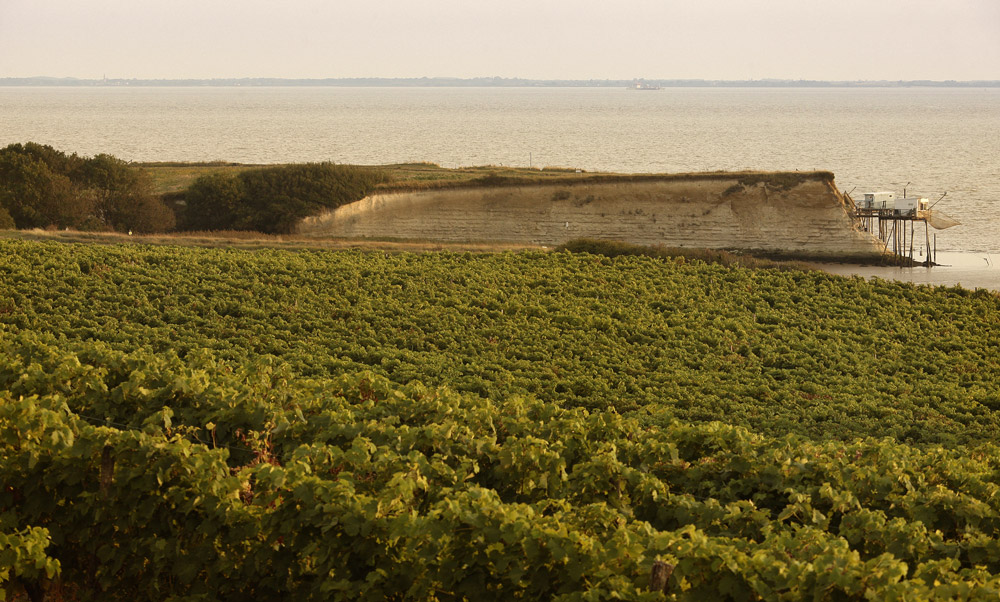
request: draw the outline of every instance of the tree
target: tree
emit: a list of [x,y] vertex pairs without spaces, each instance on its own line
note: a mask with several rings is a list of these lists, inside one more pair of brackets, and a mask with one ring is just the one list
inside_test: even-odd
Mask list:
[[94,201],[94,214],[99,221],[118,231],[134,231],[142,233],[167,231],[174,227],[174,215],[152,192],[152,186],[147,174],[131,166],[126,162],[106,154],[100,154],[84,161],[78,172],[80,181]]
[[16,225],[13,218],[7,210],[2,206],[0,206],[0,230],[4,230],[15,229]]
[[198,178],[188,189],[185,195],[186,204],[181,226],[189,230],[225,230],[234,229],[238,208],[244,196],[243,180],[235,175],[224,173],[213,173]]
[[115,157],[104,154],[89,158],[68,155],[49,146],[29,142],[25,144],[12,144],[0,150],[0,205],[18,228],[51,227],[86,229],[113,229],[121,231],[154,232],[173,229],[174,215],[153,192],[148,176],[142,171]]
[[186,197],[185,228],[210,230],[225,229],[252,230],[270,233],[291,233],[302,218],[361,199],[386,178],[382,172],[371,169],[327,163],[313,163],[262,168],[243,171],[237,175],[213,174],[201,177],[189,188]]
[[18,228],[55,227],[77,227],[85,221],[92,208],[91,199],[78,188],[66,174],[54,172],[47,161],[35,154],[28,152],[20,145],[14,145],[0,150],[0,204],[10,216]]
[[67,154],[48,145],[44,145],[32,142],[21,144],[11,144],[3,150],[27,157],[45,164],[53,173],[63,174],[72,179],[74,173],[81,166],[83,159],[74,154]]

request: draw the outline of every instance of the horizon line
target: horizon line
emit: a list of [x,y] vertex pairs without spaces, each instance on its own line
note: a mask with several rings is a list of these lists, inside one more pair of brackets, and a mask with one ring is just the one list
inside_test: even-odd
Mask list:
[[268,86],[285,84],[298,85],[332,86],[362,83],[387,86],[409,86],[420,85],[446,87],[467,85],[502,86],[534,86],[615,87],[639,82],[670,87],[699,86],[831,86],[884,87],[926,86],[945,87],[1000,87],[1000,80],[949,80],[913,79],[842,80],[775,78],[745,79],[741,80],[693,78],[613,78],[596,79],[529,78],[489,76],[465,77],[435,76],[401,77],[352,77],[302,78],[258,76],[247,77],[174,78],[122,77],[84,78],[69,76],[32,76],[28,77],[0,77],[0,85],[132,85],[166,85],[193,84],[223,86],[237,86],[241,84]]

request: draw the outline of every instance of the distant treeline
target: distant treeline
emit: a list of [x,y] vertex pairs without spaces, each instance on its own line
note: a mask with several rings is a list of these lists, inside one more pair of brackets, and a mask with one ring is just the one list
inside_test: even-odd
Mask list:
[[0,229],[69,228],[81,230],[101,230],[134,231],[142,233],[168,231],[175,227],[175,215],[153,192],[148,176],[124,161],[107,154],[101,154],[88,158],[62,152],[48,146],[29,142],[25,144],[12,144],[0,150]]
[[[307,79],[263,78],[167,79],[91,79],[40,77],[24,78],[0,78],[0,86],[224,86],[317,86],[368,87],[632,87],[636,79],[549,79],[543,80],[533,79],[493,77],[459,78],[437,77],[402,78],[329,78]],[[863,80],[839,81],[778,79],[740,80],[672,79],[643,79],[647,84],[663,87],[1000,87],[1000,80],[957,81],[953,80]]]
[[171,194],[167,202],[154,192],[148,173],[112,155],[101,154],[90,158],[67,154],[48,146],[29,142],[0,148],[0,229],[63,228],[144,233],[163,232],[174,230],[250,230],[274,234],[291,233],[302,218],[361,199],[387,178],[381,170],[327,163],[299,164],[251,169],[236,174],[216,173],[199,177],[187,190]]

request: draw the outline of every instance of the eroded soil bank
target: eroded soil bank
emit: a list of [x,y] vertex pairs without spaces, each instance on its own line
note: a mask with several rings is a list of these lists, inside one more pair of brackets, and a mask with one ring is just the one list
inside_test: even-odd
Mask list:
[[860,230],[853,216],[853,205],[837,189],[829,172],[807,173],[730,173],[580,181],[406,190],[382,192],[324,214],[302,220],[297,234],[308,237],[385,238],[519,243],[533,245],[557,245],[573,239],[590,238],[627,242],[636,244],[768,252],[847,259],[880,253],[870,236]]

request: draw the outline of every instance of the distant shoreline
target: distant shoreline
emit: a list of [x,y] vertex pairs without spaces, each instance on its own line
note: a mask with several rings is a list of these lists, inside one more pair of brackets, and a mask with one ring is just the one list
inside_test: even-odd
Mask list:
[[967,88],[1000,88],[1000,80],[965,81],[905,80],[875,80],[838,81],[773,79],[747,80],[663,79],[547,80],[490,77],[474,78],[423,77],[419,78],[331,78],[309,79],[261,78],[170,79],[114,78],[91,79],[50,77],[36,77],[18,78],[0,78],[0,87],[242,87],[541,87],[621,88],[632,87],[636,81],[663,88],[714,88],[740,87],[745,88],[905,88],[914,87]]

